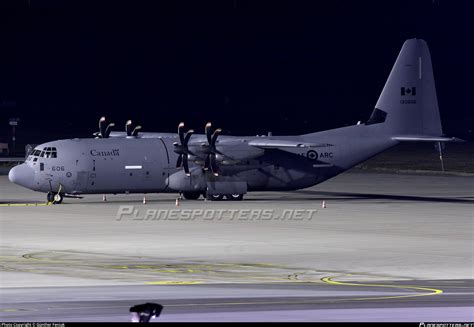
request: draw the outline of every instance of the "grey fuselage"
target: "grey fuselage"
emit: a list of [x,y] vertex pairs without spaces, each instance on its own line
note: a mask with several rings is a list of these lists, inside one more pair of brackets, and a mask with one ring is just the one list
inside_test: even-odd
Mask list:
[[[153,133],[146,133],[138,137],[113,137],[101,139],[71,139],[54,141],[38,145],[35,149],[56,148],[57,153],[56,158],[29,156],[23,165],[21,173],[23,177],[17,183],[33,190],[43,192],[59,192],[69,194],[136,193],[152,193],[190,191],[204,191],[205,185],[185,190],[170,187],[170,177],[176,176],[180,181],[195,181],[197,176],[203,176],[208,181],[245,182],[249,191],[272,191],[301,189],[320,183],[348,169],[380,152],[397,144],[387,135],[381,138],[379,125],[357,125],[353,126],[299,136],[277,136],[277,140],[306,141],[317,141],[318,145],[313,148],[285,148],[265,149],[260,156],[228,165],[220,165],[221,174],[217,177],[203,171],[201,166],[191,164],[191,177],[186,177],[181,168],[176,168],[177,154],[173,151],[174,147],[173,143],[178,140],[177,134]],[[256,139],[273,139],[265,136],[255,137],[220,136],[219,142],[223,144],[227,142],[241,142],[245,150],[246,143]],[[192,135],[191,140],[204,139],[204,135]]]

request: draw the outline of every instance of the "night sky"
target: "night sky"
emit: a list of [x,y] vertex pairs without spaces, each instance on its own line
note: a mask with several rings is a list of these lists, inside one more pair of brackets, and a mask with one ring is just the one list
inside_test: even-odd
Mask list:
[[370,116],[392,66],[405,39],[415,37],[427,40],[431,51],[444,131],[451,136],[473,139],[474,133],[474,6],[471,1],[274,1],[243,0],[193,1],[15,1],[0,1],[0,38],[2,42],[0,57],[0,142],[7,141],[9,134],[8,117],[21,117],[17,132],[20,143],[36,143],[66,137],[88,137],[97,130],[98,120],[103,114],[122,130],[127,118],[141,124],[144,131],[174,132],[180,120],[201,133],[207,120],[228,133],[240,135],[273,134],[299,134],[354,124],[359,120],[365,121]]

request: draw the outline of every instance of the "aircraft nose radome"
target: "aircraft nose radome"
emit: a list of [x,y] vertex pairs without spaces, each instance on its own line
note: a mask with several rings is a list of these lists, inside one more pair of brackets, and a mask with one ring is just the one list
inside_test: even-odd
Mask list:
[[9,175],[8,176],[10,181],[13,183],[23,186],[28,187],[33,183],[34,179],[34,170],[25,164],[21,164],[19,165],[14,167],[9,171]]

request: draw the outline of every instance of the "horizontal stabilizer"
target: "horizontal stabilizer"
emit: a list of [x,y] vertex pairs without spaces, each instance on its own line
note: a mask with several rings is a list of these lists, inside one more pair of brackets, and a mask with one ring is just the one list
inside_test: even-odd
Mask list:
[[464,142],[464,140],[458,138],[450,137],[436,137],[417,135],[412,135],[410,136],[395,136],[391,138],[392,140],[399,141],[424,142]]

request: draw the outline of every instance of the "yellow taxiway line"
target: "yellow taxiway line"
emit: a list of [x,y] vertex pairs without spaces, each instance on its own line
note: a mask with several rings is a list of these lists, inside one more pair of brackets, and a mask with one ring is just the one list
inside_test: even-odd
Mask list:
[[0,207],[16,207],[33,206],[48,206],[52,205],[52,202],[48,202],[46,203],[2,203],[1,202]]

